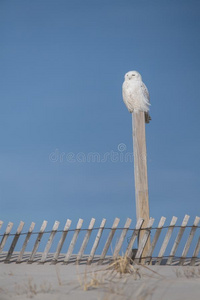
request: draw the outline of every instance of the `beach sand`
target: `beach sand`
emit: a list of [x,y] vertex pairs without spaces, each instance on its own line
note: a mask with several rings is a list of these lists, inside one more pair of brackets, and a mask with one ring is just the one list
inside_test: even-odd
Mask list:
[[13,263],[8,264],[0,263],[0,300],[6,300],[10,299],[21,300],[27,299],[44,300],[64,300],[68,299],[87,300],[93,299],[97,300],[124,299],[143,300],[148,299],[169,300],[200,299],[200,267],[159,266],[151,266],[147,268],[139,265],[138,274],[125,274],[120,278],[119,274],[112,273],[106,269],[108,265],[99,266],[95,264],[88,266],[84,264],[77,266],[73,263],[66,265],[59,263],[56,266],[49,263],[41,264],[35,263],[31,264],[23,263],[19,264]]

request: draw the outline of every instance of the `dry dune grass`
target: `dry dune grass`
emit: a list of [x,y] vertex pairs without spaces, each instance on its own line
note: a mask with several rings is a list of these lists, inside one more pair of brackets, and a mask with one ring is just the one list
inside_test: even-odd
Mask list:
[[89,269],[86,268],[83,276],[81,276],[79,272],[78,274],[78,278],[80,285],[83,289],[85,291],[89,290],[90,289],[98,288],[99,286],[106,285],[114,280],[114,278],[120,278],[124,275],[127,274],[131,275],[130,274],[134,276],[134,279],[141,278],[141,275],[138,267],[134,267],[131,263],[131,259],[126,256],[118,256],[114,261],[110,263],[107,267],[92,271],[92,272],[87,270]]
[[105,283],[105,279],[103,275],[96,272],[95,272],[90,273],[89,271],[88,273],[86,269],[85,272],[83,276],[82,277],[79,273],[78,276],[78,280],[82,289],[85,291],[87,291],[93,289],[99,288],[101,286]]
[[[135,264],[125,256],[119,257],[108,264],[100,266],[96,264],[90,265],[76,265],[72,264],[67,267],[61,264],[56,266],[48,265],[44,266],[30,265],[13,266],[5,265],[1,265],[0,284],[0,299],[5,300],[15,299],[26,300],[24,299],[51,300],[59,299],[61,300],[72,299],[93,300],[91,299],[104,300],[159,300],[161,299],[166,300],[170,299],[174,300],[181,299],[199,299],[199,291],[200,267],[180,266],[169,267],[163,266],[147,266]],[[193,298],[189,296],[192,291]]]
[[133,274],[135,278],[136,279],[141,277],[141,275],[139,271],[139,268],[132,265],[133,261],[129,258],[126,256],[118,256],[107,268],[107,270],[112,270],[110,271],[118,273],[122,276],[124,274]]
[[17,284],[15,285],[15,289],[16,295],[26,295],[27,297],[28,298],[32,298],[38,294],[50,293],[52,291],[52,287],[50,283],[44,281],[39,285],[36,284],[30,276],[27,280],[27,282],[22,285],[23,284]]
[[137,287],[134,291],[134,297],[131,291],[131,293],[127,295],[127,288],[129,284],[132,280],[137,280],[141,278],[142,274],[139,265],[132,265],[132,260],[125,256],[119,256],[112,262],[104,268],[97,269],[92,271],[92,272],[86,268],[84,274],[78,273],[78,277],[79,283],[81,288],[85,291],[96,289],[103,291],[103,298],[99,298],[102,300],[110,300],[114,299],[121,300],[121,299],[126,300],[132,299],[137,300],[146,300],[150,298],[153,293],[155,287],[147,288],[144,283],[138,283]]

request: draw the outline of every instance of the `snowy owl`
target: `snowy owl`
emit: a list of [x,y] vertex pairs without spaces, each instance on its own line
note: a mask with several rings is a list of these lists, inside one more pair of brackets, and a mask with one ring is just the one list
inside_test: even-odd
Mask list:
[[147,88],[143,82],[142,83],[142,78],[138,71],[130,71],[129,72],[125,74],[125,79],[123,83],[122,89],[123,95],[123,100],[130,113],[135,112],[141,111],[145,112],[145,122],[148,123],[151,119],[151,118],[148,113],[150,104],[149,99],[149,93]]

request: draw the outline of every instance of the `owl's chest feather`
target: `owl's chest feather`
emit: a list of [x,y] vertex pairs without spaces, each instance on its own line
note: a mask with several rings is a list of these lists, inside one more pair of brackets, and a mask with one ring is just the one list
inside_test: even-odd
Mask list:
[[129,81],[127,82],[126,83],[126,91],[128,95],[132,96],[136,95],[134,96],[140,95],[142,91],[141,86],[142,86],[141,82],[137,81]]

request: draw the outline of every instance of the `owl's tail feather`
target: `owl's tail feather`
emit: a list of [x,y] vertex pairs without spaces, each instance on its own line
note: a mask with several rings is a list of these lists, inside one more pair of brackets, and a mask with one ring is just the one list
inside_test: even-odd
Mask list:
[[148,112],[145,112],[145,123],[149,123],[151,121],[151,117]]

